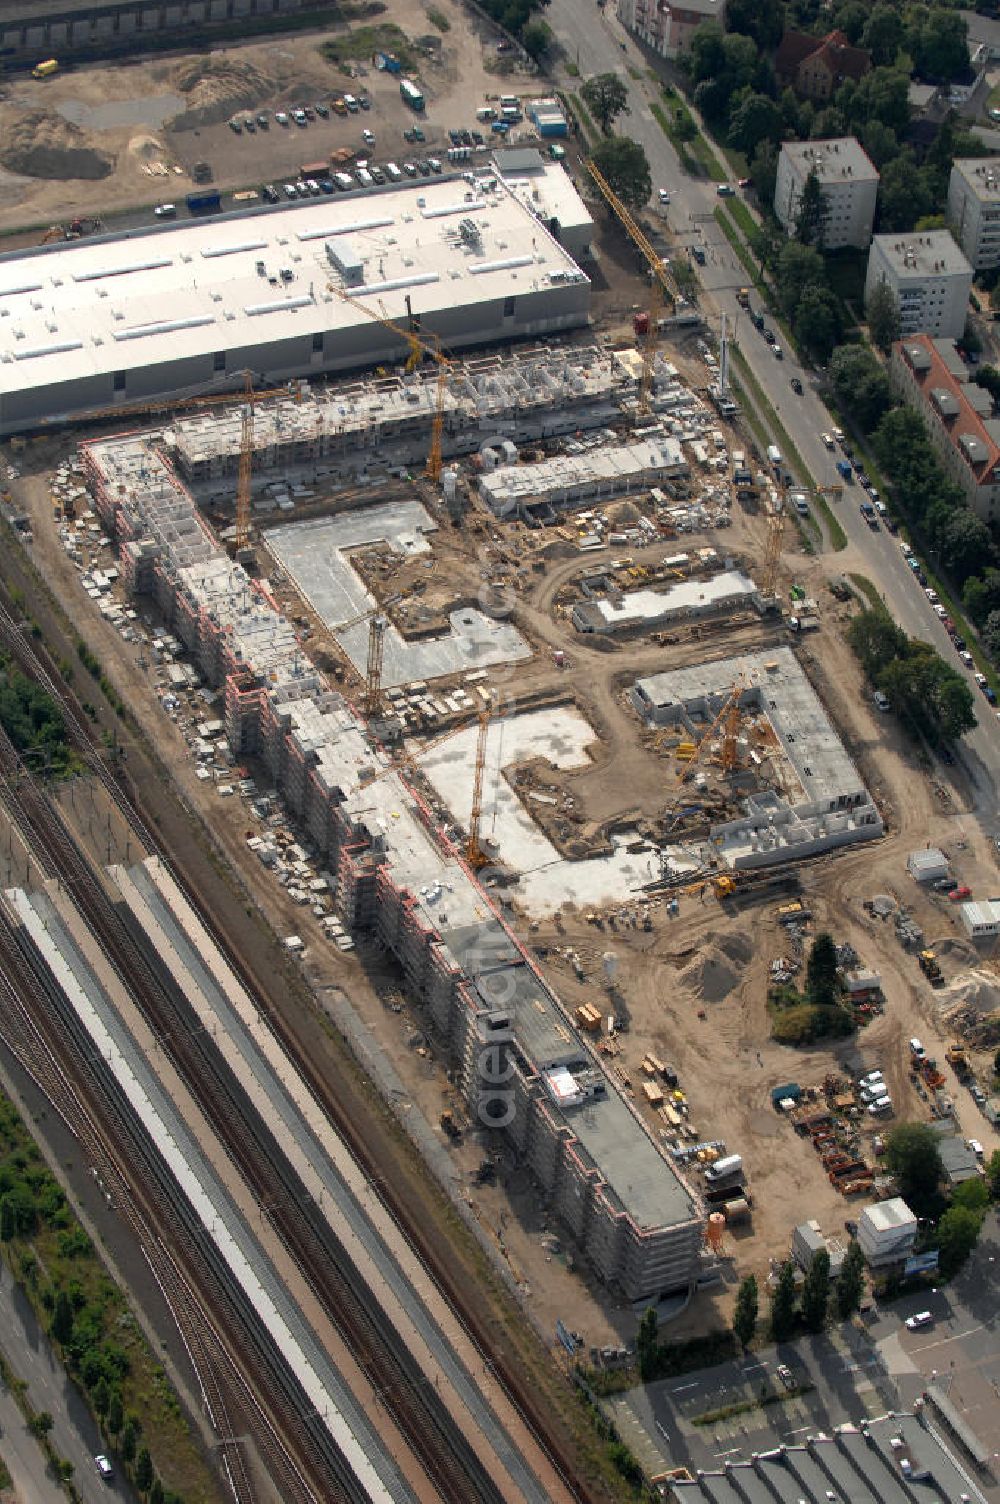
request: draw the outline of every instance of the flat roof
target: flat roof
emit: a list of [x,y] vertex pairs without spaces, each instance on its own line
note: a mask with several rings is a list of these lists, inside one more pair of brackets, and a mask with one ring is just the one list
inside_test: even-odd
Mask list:
[[784,645],[772,650],[735,656],[665,672],[638,681],[634,689],[650,708],[676,706],[684,720],[690,707],[699,708],[708,701],[712,715],[721,708],[739,677],[746,687],[740,701],[745,707],[762,709],[775,732],[782,750],[799,781],[800,790],[786,789],[787,800],[792,806],[842,794],[855,794],[864,791],[863,781],[792,650]]
[[546,160],[536,148],[517,148],[494,152],[494,164],[506,183],[529,211],[544,219],[555,218],[563,230],[592,231],[594,221],[565,167]]
[[962,179],[980,202],[986,204],[1000,204],[1000,159],[994,156],[979,158],[958,158],[953,162],[952,173]]
[[581,604],[594,613],[608,626],[613,627],[631,622],[654,621],[665,615],[690,611],[697,612],[728,601],[753,597],[757,591],[756,583],[742,571],[726,570],[708,578],[694,578],[678,582],[662,591],[647,589],[631,591],[613,599],[602,597]]
[[[461,176],[442,177],[203,220],[185,221],[122,236],[106,236],[0,256],[0,394],[232,349],[251,348],[297,336],[338,333],[372,322],[364,307],[397,322],[463,306],[487,305],[510,296],[587,278],[542,221],[497,174],[484,174],[471,183]],[[546,193],[562,204],[576,191],[558,163],[541,170]],[[351,255],[360,260],[362,280],[355,285],[333,265],[348,238]]]
[[873,237],[872,254],[881,257],[890,268],[898,281],[923,280],[936,276],[972,275],[971,265],[947,229],[907,234],[882,234]]
[[783,142],[781,151],[793,168],[797,176],[803,181],[814,168],[821,185],[831,185],[855,181],[878,183],[880,174],[856,138],[850,136],[802,142]]
[[903,1198],[895,1197],[882,1202],[872,1204],[863,1209],[861,1219],[866,1221],[876,1230],[885,1231],[916,1226],[917,1218]]

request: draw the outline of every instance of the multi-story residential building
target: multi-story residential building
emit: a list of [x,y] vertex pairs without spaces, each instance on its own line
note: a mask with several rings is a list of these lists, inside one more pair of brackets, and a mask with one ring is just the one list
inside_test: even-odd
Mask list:
[[958,339],[964,331],[973,276],[972,267],[948,230],[921,233],[877,235],[872,241],[865,287],[866,304],[878,285],[888,286],[899,302],[902,338],[921,333],[940,339]]
[[871,54],[865,49],[852,46],[844,33],[836,30],[821,38],[809,33],[787,30],[783,36],[775,58],[775,69],[780,83],[790,85],[801,97],[819,101],[827,101],[843,81],[848,79],[857,82],[871,70]]
[[900,340],[893,348],[890,371],[894,391],[921,414],[947,474],[962,490],[971,509],[988,523],[1000,519],[1000,421],[992,417],[993,405],[989,393],[970,379],[970,371],[952,340],[935,340],[923,334]]
[[672,57],[689,49],[691,38],[700,25],[711,19],[724,26],[726,0],[649,0],[618,0],[617,13],[622,24],[654,51],[665,57]]
[[825,199],[823,248],[831,250],[850,246],[863,249],[870,243],[880,175],[855,137],[837,139],[783,143],[778,162],[774,203],[775,214],[789,235],[795,233],[803,193],[810,174],[814,172]]
[[952,168],[948,190],[947,217],[966,257],[976,271],[990,269],[1000,265],[1000,158],[958,158]]

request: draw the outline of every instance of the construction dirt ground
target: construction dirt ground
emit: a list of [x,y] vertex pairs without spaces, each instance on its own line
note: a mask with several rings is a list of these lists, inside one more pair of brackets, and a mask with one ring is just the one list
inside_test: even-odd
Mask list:
[[[327,158],[344,145],[362,150],[362,127],[373,130],[378,145],[364,154],[402,158],[412,154],[401,132],[415,120],[399,96],[399,75],[376,70],[371,64],[372,45],[391,47],[399,32],[408,44],[407,63],[427,95],[423,155],[445,152],[448,128],[474,126],[476,107],[506,86],[491,29],[477,26],[454,0],[442,0],[435,13],[452,23],[446,33],[436,30],[420,0],[395,0],[371,8],[378,16],[369,26],[335,26],[324,32],[292,33],[186,55],[179,53],[68,68],[40,81],[25,75],[6,80],[0,88],[0,233],[67,222],[77,216],[126,216],[129,224],[152,223],[151,208],[164,201],[180,201],[192,190],[195,163],[206,163],[213,187],[248,190],[296,180],[301,163]],[[344,89],[370,96],[370,111],[312,119],[305,128],[274,123],[273,112],[323,100]],[[267,111],[270,125],[251,134],[230,130],[229,119]],[[324,43],[339,44],[349,56],[333,63],[321,53]],[[6,237],[7,248],[31,243],[31,233]]]
[[[680,893],[675,915],[664,897],[641,900],[651,919],[647,930],[638,920],[640,901],[630,898],[594,917],[569,900],[556,914],[516,917],[568,1007],[595,1001],[629,1022],[610,1047],[609,1064],[659,1137],[664,1123],[641,1094],[643,1058],[650,1052],[674,1065],[699,1134],[743,1155],[753,1200],[752,1224],[726,1235],[723,1283],[700,1295],[671,1330],[703,1328],[712,1309],[725,1320],[738,1278],[786,1255],[792,1227],[807,1215],[836,1237],[854,1206],[833,1189],[812,1147],[770,1105],[770,1089],[786,1079],[820,1087],[830,1071],[882,1067],[900,1119],[929,1115],[908,1074],[908,1038],[917,1033],[946,1072],[962,1130],[991,1149],[1000,1144],[942,1061],[951,1029],[933,993],[887,923],[862,907],[875,894],[893,895],[908,908],[940,954],[948,980],[979,967],[978,1002],[986,1011],[1000,1000],[1000,973],[957,934],[955,909],[943,895],[918,889],[906,873],[907,853],[930,842],[949,852],[959,879],[979,893],[996,887],[996,856],[965,809],[961,775],[934,786],[895,727],[875,718],[842,631],[855,606],[834,601],[826,588],[828,565],[802,553],[789,530],[782,566],[822,607],[822,625],[798,656],[885,818],[886,838],[802,868],[800,891],[812,918],[806,936],[826,928],[883,977],[884,1007],[856,1037],[825,1047],[789,1049],[771,1040],[767,1002],[770,963],[790,949],[773,894],[719,902],[710,890]],[[240,801],[221,804],[213,784],[198,778],[181,727],[163,714],[155,665],[90,608],[57,533],[50,496],[51,470],[69,453],[69,440],[47,439],[20,453],[13,500],[32,519],[34,564],[69,609],[104,670],[140,722],[155,726],[159,752],[257,907],[278,934],[300,933],[307,943],[306,975],[327,1012],[345,1026],[331,1000],[348,995],[359,1022],[353,1048],[370,1063],[383,1054],[398,1079],[395,1111],[437,1141],[438,1174],[464,1204],[538,1329],[550,1344],[556,1316],[593,1346],[632,1341],[636,1317],[574,1261],[534,1195],[526,1172],[500,1164],[494,1183],[478,1184],[484,1146],[472,1132],[454,1144],[437,1128],[443,1108],[461,1109],[390,960],[364,941],[347,957],[326,943],[315,920],[265,877],[246,845],[249,815]],[[569,793],[584,830],[616,820],[655,820],[678,784],[675,763],[656,747],[625,699],[624,689],[642,675],[788,639],[780,628],[756,622],[684,625],[660,640],[580,637],[569,622],[565,595],[593,562],[577,550],[572,524],[532,533],[474,510],[461,530],[451,528],[434,496],[421,497],[439,525],[421,567],[432,616],[455,598],[507,597],[514,623],[537,651],[504,679],[510,714],[518,703],[571,699],[595,731],[586,767],[541,770],[541,783],[555,799]],[[765,521],[734,506],[729,531],[682,538],[676,547],[710,546],[741,559],[761,558]],[[353,695],[358,681],[315,619],[311,651],[329,659]],[[80,827],[104,860],[115,839],[91,819]],[[692,385],[704,384],[705,372],[679,348],[670,355]],[[653,548],[631,550],[634,567],[652,563],[665,552],[662,539]],[[286,582],[284,604],[297,615],[309,614]],[[386,594],[401,583],[389,570],[379,586]],[[274,564],[261,547],[258,566],[265,574]],[[617,968],[609,985],[606,956],[611,951]]]

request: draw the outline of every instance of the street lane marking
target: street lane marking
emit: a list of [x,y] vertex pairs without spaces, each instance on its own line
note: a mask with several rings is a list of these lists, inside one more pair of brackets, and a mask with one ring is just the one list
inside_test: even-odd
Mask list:
[[928,1351],[941,1346],[979,1332],[985,1329],[982,1325],[979,1325],[935,1342],[911,1349],[912,1353]]

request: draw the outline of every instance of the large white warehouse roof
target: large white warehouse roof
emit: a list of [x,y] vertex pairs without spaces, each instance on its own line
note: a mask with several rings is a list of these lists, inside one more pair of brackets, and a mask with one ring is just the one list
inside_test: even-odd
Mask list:
[[[218,352],[247,352],[247,363],[277,375],[299,364],[282,345],[311,343],[315,369],[364,363],[363,346],[383,359],[387,340],[363,308],[406,324],[410,311],[447,344],[501,336],[505,318],[512,334],[523,332],[511,303],[551,294],[554,309],[572,287],[585,310],[587,280],[558,240],[495,175],[482,184],[446,177],[207,221],[188,221],[120,237],[108,237],[0,257],[0,412],[6,395],[73,383],[120,372],[114,390],[131,396],[138,386],[127,374],[176,363],[178,380],[162,384],[167,391],[194,377],[186,365],[207,360],[204,376],[224,382],[227,365]],[[457,309],[467,315],[468,336],[456,324]]]

